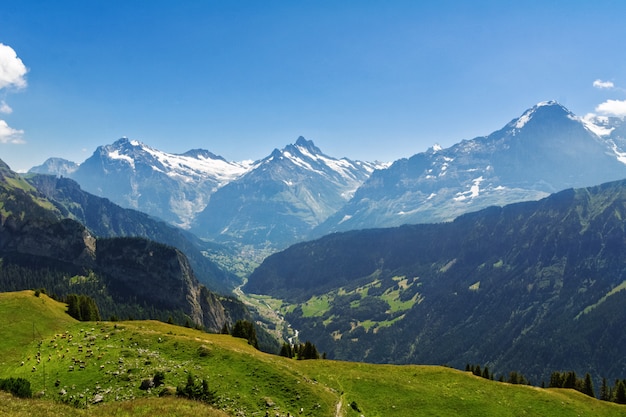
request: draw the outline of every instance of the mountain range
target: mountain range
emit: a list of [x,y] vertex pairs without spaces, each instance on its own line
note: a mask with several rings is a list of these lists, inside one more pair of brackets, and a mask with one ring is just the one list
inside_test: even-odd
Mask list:
[[446,149],[436,146],[409,158],[396,161],[387,169],[376,171],[359,189],[351,201],[317,228],[314,235],[319,236],[332,232],[375,227],[390,227],[408,224],[450,221],[461,214],[494,205],[502,205],[519,201],[535,200],[569,187],[583,187],[626,178],[626,162],[624,126],[619,118],[604,118],[588,119],[577,117],[557,102],[549,101],[538,104],[490,135],[462,141]]
[[205,150],[192,150],[180,155],[169,154],[155,149],[137,141],[122,138],[111,145],[99,146],[92,156],[79,165],[69,176],[77,181],[85,191],[107,198],[123,207],[136,209],[179,226],[184,227],[188,226],[192,216],[205,207],[211,195],[220,187],[247,172],[251,167],[243,163],[229,162]]
[[230,162],[205,150],[193,150],[181,155],[168,154],[136,141],[123,138],[110,145],[99,147],[90,158],[79,165],[52,159],[31,171],[70,176],[87,191],[106,198],[124,207],[137,209],[186,229],[203,239],[241,246],[280,249],[294,243],[338,231],[409,224],[450,221],[459,215],[486,207],[542,198],[554,192],[571,187],[583,187],[626,178],[626,127],[621,119],[604,117],[578,117],[557,102],[550,101],[537,104],[490,135],[462,141],[446,149],[436,145],[425,151],[389,164],[355,161],[327,156],[310,141],[300,137],[294,144],[275,150],[267,157],[255,162]]
[[379,164],[333,158],[326,155],[310,141],[300,137],[294,145],[289,145],[281,150],[275,149],[271,155],[257,162],[252,170],[216,191],[206,208],[195,218],[191,230],[199,236],[219,241],[228,241],[261,246],[285,247],[294,242],[304,240],[312,229],[338,210],[347,202],[362,182],[366,180]]
[[489,208],[463,215],[449,223],[408,225],[399,227],[334,233],[318,240],[301,243],[270,256],[253,272],[244,288],[247,293],[268,295],[282,301],[285,317],[303,338],[312,340],[332,358],[367,362],[445,364],[460,368],[469,363],[479,363],[499,372],[519,370],[537,384],[548,379],[551,371],[569,369],[581,374],[590,373],[596,378],[622,378],[626,373],[626,363],[620,349],[626,341],[625,321],[626,283],[626,179],[593,187],[561,191],[542,200]]
[[[61,204],[37,189],[33,184],[51,186],[57,181],[54,177],[40,178],[30,183],[10,169],[4,162],[0,161],[0,291],[9,291],[44,287],[51,293],[62,297],[72,293],[85,294],[94,298],[104,317],[116,316],[167,320],[169,316],[178,321],[187,321],[218,333],[224,325],[232,326],[237,319],[251,319],[245,307],[235,299],[217,295],[200,284],[186,256],[177,248],[139,237],[123,237],[107,238],[97,237]],[[129,219],[120,223],[119,218],[128,213],[119,208],[106,210],[106,202],[96,198],[100,210],[92,210],[88,204],[82,207],[73,202],[75,211],[86,210],[90,212],[86,217],[105,219],[104,211],[115,216],[110,223],[116,226],[130,223]],[[74,184],[64,188],[56,188],[56,192],[72,190],[85,198]],[[154,221],[143,226],[155,226]],[[135,221],[142,215],[137,213]]]
[[300,137],[295,143],[280,150],[276,149],[267,157],[255,162],[230,162],[205,150],[192,150],[180,155],[166,153],[152,148],[140,142],[123,138],[110,145],[100,146],[91,157],[79,165],[55,157],[41,165],[33,168],[29,172],[69,176],[77,181],[84,190],[109,199],[123,207],[136,209],[189,230],[199,237],[245,245],[284,247],[305,237],[309,232],[346,203],[364,180],[377,168],[386,164],[352,161],[345,158],[338,159],[326,155],[310,141]]

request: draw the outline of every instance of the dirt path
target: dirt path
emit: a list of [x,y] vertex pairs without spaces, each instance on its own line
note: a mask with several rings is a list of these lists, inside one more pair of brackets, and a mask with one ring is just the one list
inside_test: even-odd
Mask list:
[[335,417],[342,417],[341,411],[342,405],[342,400],[340,397],[340,399],[336,406],[336,410]]

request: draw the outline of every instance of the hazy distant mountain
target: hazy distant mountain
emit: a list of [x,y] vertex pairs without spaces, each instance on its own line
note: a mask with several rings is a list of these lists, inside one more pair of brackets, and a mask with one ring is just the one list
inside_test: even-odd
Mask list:
[[98,147],[92,156],[82,163],[71,176],[87,191],[96,195],[107,198],[123,207],[136,209],[183,227],[187,226],[195,214],[205,207],[211,195],[220,187],[245,173],[251,167],[245,164],[230,162],[205,150],[192,150],[180,155],[166,153],[152,148],[140,142],[123,138],[110,145]]
[[52,175],[60,176],[64,177],[68,177],[72,174],[77,170],[79,165],[77,163],[67,160],[61,158],[51,157],[45,161],[42,165],[36,166],[30,169],[29,172],[34,173]]
[[626,156],[623,132],[626,128],[620,119],[608,118],[581,119],[556,102],[543,102],[531,108],[499,130],[487,136],[463,141],[446,149],[436,146],[409,158],[396,161],[387,169],[376,171],[357,191],[353,199],[314,232],[317,236],[336,231],[419,223],[448,221],[463,213],[494,205],[502,205],[516,201],[535,200],[556,191],[571,187],[589,186],[626,177]]
[[303,239],[310,231],[343,206],[351,197],[355,191],[379,165],[372,163],[333,158],[325,154],[311,142],[301,137],[295,143],[281,150],[275,149],[270,156],[256,163],[250,171],[216,191],[205,210],[196,217],[191,230],[199,236],[213,239],[247,244],[283,247]]
[[396,228],[359,230],[328,235],[318,240],[298,244],[269,257],[254,271],[245,287],[246,292],[269,295],[295,305],[285,317],[304,339],[312,341],[332,358],[357,361],[446,364],[461,368],[468,363],[478,363],[500,373],[519,370],[536,384],[547,380],[553,370],[573,370],[581,375],[589,372],[596,378],[622,378],[626,371],[622,346],[626,341],[626,272],[626,179],[593,187],[561,191],[542,200],[489,208],[463,215],[448,223],[407,225]]

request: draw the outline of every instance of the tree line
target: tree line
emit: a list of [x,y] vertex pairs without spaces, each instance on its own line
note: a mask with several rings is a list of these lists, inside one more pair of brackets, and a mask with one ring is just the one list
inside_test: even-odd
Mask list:
[[[295,358],[299,360],[320,359],[320,356],[318,352],[317,348],[314,344],[309,341],[304,342],[306,343],[301,343],[292,345],[289,343],[283,343],[279,355],[284,357],[291,358]],[[322,353],[322,359],[326,359],[326,353]]]
[[[602,382],[599,395],[596,397],[591,375],[587,372],[583,378],[579,378],[574,371],[553,371],[550,377],[548,388],[558,388],[573,389],[591,397],[605,401],[614,402],[620,404],[626,404],[626,379],[616,379],[613,385],[609,385],[606,378],[602,378]],[[487,366],[481,369],[480,365],[467,364],[465,370],[477,376],[492,380],[496,380],[494,374],[490,372]],[[514,371],[509,373],[508,380],[501,376],[496,381],[516,384],[533,385],[523,375]],[[545,382],[542,382],[541,388],[546,388]]]

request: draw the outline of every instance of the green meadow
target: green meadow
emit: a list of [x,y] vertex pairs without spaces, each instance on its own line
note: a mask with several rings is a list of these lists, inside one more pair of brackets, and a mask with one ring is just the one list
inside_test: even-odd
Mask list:
[[[21,416],[146,416],[161,415],[184,416],[199,415],[218,416],[376,416],[626,416],[626,407],[596,400],[572,390],[546,389],[495,382],[447,367],[379,365],[321,360],[294,360],[259,352],[240,339],[225,335],[216,335],[154,321],[98,322],[78,322],[65,314],[66,306],[42,294],[38,297],[31,291],[0,294],[0,319],[3,323],[0,340],[0,378],[19,377],[29,379],[35,399],[17,399],[6,393],[0,393],[0,415]],[[174,395],[176,387],[184,385],[191,374],[193,380],[206,380],[215,399],[213,404],[182,399]],[[158,373],[164,376],[162,386],[142,389],[141,385]]]

